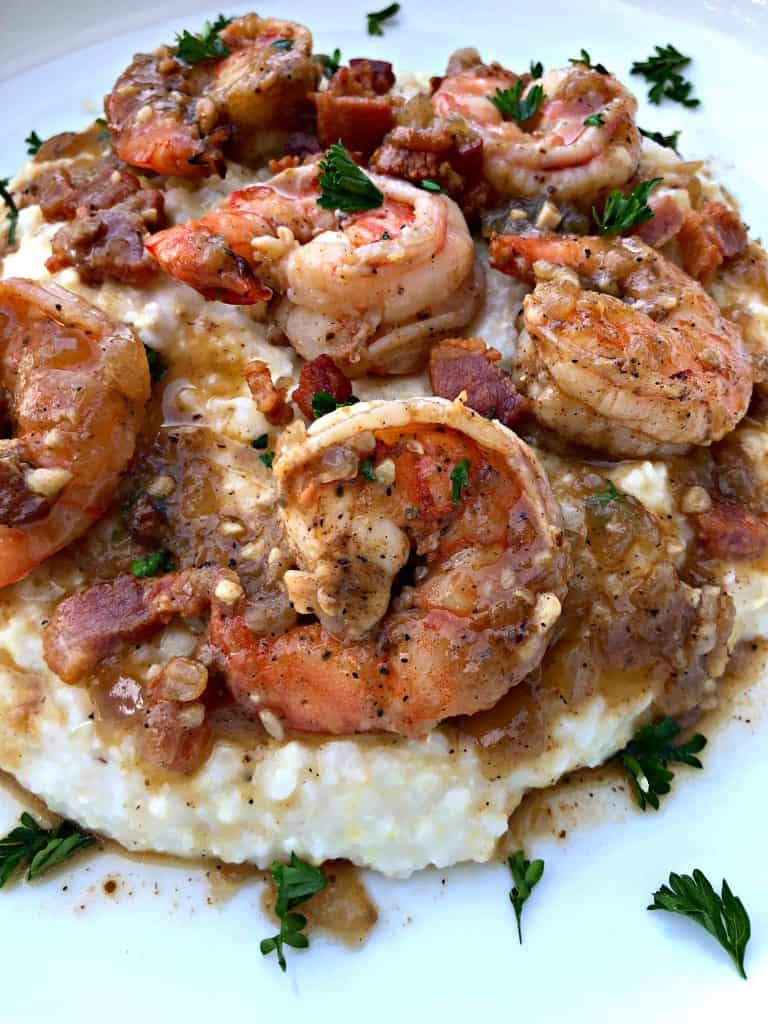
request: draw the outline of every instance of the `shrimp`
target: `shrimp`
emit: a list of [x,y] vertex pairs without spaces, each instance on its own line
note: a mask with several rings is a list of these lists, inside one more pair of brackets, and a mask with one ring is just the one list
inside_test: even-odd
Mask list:
[[239,159],[253,159],[279,149],[285,133],[298,126],[298,116],[318,82],[318,67],[312,58],[312,35],[305,27],[292,22],[261,18],[251,13],[230,23],[217,34],[229,53],[225,57],[189,64],[179,58],[175,49],[163,46],[152,54],[137,54],[104,102],[116,154],[126,163],[164,174],[195,178],[225,172],[224,146],[228,143]]
[[546,425],[569,438],[613,455],[630,456],[680,453],[692,445],[708,445],[730,432],[747,412],[753,385],[753,371],[737,327],[725,317],[704,289],[670,261],[637,238],[603,238],[563,236],[493,236],[491,243],[492,266],[523,280],[535,282],[535,290],[524,299],[524,329],[519,340],[514,373],[516,385],[529,398],[534,415]]
[[410,372],[424,364],[431,342],[466,325],[474,315],[483,293],[483,273],[475,266],[472,240],[462,213],[453,201],[391,178],[371,176],[384,195],[382,207],[351,215],[322,209],[317,203],[319,188],[316,163],[283,171],[265,183],[234,192],[225,206],[195,221],[158,232],[146,244],[164,270],[201,292],[206,298],[240,304],[260,302],[278,294],[281,298],[274,311],[276,321],[298,353],[310,359],[327,352],[348,374]]
[[[529,81],[521,91],[524,98],[536,84],[542,87],[545,97],[534,115],[525,122],[506,120],[491,100],[497,89],[506,90],[520,78],[493,64],[490,68],[482,64],[447,75],[432,98],[435,111],[441,117],[461,116],[483,139],[484,176],[503,196],[522,197],[543,196],[557,200],[581,200],[589,204],[600,190],[623,186],[637,169],[642,141],[635,124],[636,100],[614,77],[578,64],[570,68],[547,71],[540,80]],[[587,117],[600,114],[600,123],[587,125]]]
[[335,733],[386,731],[412,736],[422,735],[444,718],[489,708],[537,666],[545,651],[565,596],[570,569],[558,506],[534,454],[512,431],[473,412],[463,404],[436,397],[360,404],[324,417],[307,430],[297,425],[274,463],[284,524],[299,567],[285,573],[284,583],[296,611],[317,617],[313,624],[296,626],[279,637],[251,633],[242,607],[211,614],[211,641],[222,654],[228,684],[235,697],[250,711],[270,711],[284,726],[301,731]]
[[6,439],[0,441],[0,588],[14,582],[79,536],[103,513],[132,454],[150,391],[149,371],[143,346],[131,331],[61,287],[11,277],[0,282],[0,395]]

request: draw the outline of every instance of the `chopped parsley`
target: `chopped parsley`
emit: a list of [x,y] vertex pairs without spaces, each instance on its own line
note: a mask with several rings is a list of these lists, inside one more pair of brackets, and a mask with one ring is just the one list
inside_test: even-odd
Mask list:
[[260,450],[266,449],[268,445],[269,441],[269,435],[266,433],[264,433],[251,442],[251,446],[255,449]]
[[614,482],[606,478],[604,490],[595,494],[590,496],[587,500],[587,504],[593,506],[603,507],[616,500],[621,500],[622,496],[621,492],[615,487]]
[[617,188],[609,193],[601,216],[593,206],[593,216],[601,235],[618,233],[648,221],[654,216],[652,209],[646,204],[651,191],[662,182],[663,178],[655,178],[639,183],[627,197]]
[[275,456],[275,452],[271,450],[269,451],[262,452],[259,456],[260,461],[264,464],[267,469],[272,469]]
[[0,841],[0,889],[4,886],[19,867],[27,867],[26,879],[31,881],[83,849],[94,844],[96,839],[73,822],[64,821],[53,829],[44,829],[29,813],[23,812],[20,818],[20,824]]
[[516,918],[519,941],[522,945],[521,919],[523,906],[530,896],[533,889],[542,878],[544,871],[544,862],[540,859],[529,861],[525,859],[524,850],[518,850],[508,861],[514,884],[509,893],[509,898],[512,904]]
[[322,870],[304,862],[292,852],[289,865],[274,861],[271,866],[271,872],[276,888],[275,913],[280,922],[280,931],[274,936],[262,940],[259,947],[263,956],[275,951],[281,970],[286,971],[284,947],[307,948],[310,942],[303,931],[308,921],[300,914],[290,912],[326,887],[327,881]]
[[747,945],[751,935],[751,926],[749,916],[741,900],[733,894],[726,880],[723,880],[719,897],[701,869],[694,869],[692,875],[681,875],[670,873],[668,885],[662,885],[653,895],[653,903],[648,906],[648,910],[661,910],[685,916],[697,923],[713,936],[728,953],[742,978],[746,979],[744,960]]
[[504,90],[497,88],[494,95],[488,97],[497,109],[505,119],[521,122],[529,119],[536,113],[545,98],[542,86],[533,84],[528,90],[525,96],[522,95],[524,85],[522,80],[518,80],[515,85]]
[[320,54],[315,55],[315,59],[322,65],[324,77],[330,79],[338,71],[341,64],[341,52],[339,48],[335,48],[332,55]]
[[462,493],[469,485],[469,476],[470,460],[465,458],[460,460],[455,466],[450,475],[450,479],[452,484],[452,501],[457,504],[460,502]]
[[428,192],[444,194],[445,190],[438,183],[431,179],[421,179],[418,183],[419,187]]
[[281,38],[271,43],[271,48],[278,50],[288,51],[292,49],[294,44],[294,40],[289,38]]
[[591,70],[597,71],[598,73],[607,75],[611,73],[608,70],[602,63],[592,64],[589,52],[582,48],[580,51],[580,56],[576,58],[569,58],[569,64],[576,65],[582,64]]
[[360,472],[364,479],[370,482],[376,482],[377,479],[374,467],[374,462],[372,458],[365,458],[360,465]]
[[352,159],[340,141],[331,145],[319,165],[319,181],[321,192],[317,202],[324,209],[354,212],[377,208],[383,204],[383,194],[373,182]]
[[604,125],[605,123],[604,119],[600,113],[596,113],[589,116],[582,122],[585,127],[599,127]]
[[317,419],[334,411],[338,408],[353,405],[359,401],[357,397],[353,395],[349,399],[337,401],[329,392],[325,390],[313,393],[311,404],[314,418]]
[[15,241],[17,224],[19,212],[15,202],[8,188],[9,184],[9,178],[0,179],[0,197],[4,202],[8,211],[7,217],[8,221],[7,242],[9,246],[13,245]]
[[647,131],[639,127],[638,130],[642,136],[651,140],[664,147],[669,148],[678,153],[678,143],[681,130],[674,131],[667,136],[658,131],[654,132]]
[[213,23],[206,21],[202,33],[192,34],[186,30],[176,36],[177,47],[176,57],[184,62],[192,64],[208,60],[219,59],[230,55],[230,50],[219,36],[219,32],[226,28],[234,20],[221,14]]
[[641,729],[619,755],[623,766],[631,779],[638,805],[644,812],[649,805],[658,811],[660,796],[669,793],[674,773],[668,769],[668,763],[682,763],[700,769],[704,766],[696,755],[703,749],[707,741],[703,735],[696,734],[686,743],[675,746],[672,742],[682,730],[677,722],[668,716],[656,723]]
[[542,62],[536,61],[537,62],[531,61],[530,64],[530,73],[533,79],[537,79],[541,78],[543,74],[543,66]]
[[161,381],[167,372],[167,367],[159,352],[144,343],[144,348],[149,368],[151,382]]
[[651,86],[648,93],[649,100],[655,104],[660,104],[664,98],[669,98],[689,108],[699,107],[700,101],[690,95],[694,86],[680,74],[681,69],[690,64],[691,58],[682,54],[671,43],[664,46],[655,46],[655,53],[643,61],[633,62],[630,73],[643,76]]
[[130,567],[132,574],[137,577],[151,577],[171,571],[174,566],[173,558],[170,552],[166,549],[159,549],[140,558],[133,560]]
[[28,155],[35,155],[39,150],[43,143],[43,141],[39,136],[35,130],[32,130],[28,136],[24,140],[27,147],[27,151]]
[[378,12],[372,12],[367,14],[367,30],[369,35],[374,36],[383,36],[383,24],[397,15],[401,7],[400,3],[393,3]]

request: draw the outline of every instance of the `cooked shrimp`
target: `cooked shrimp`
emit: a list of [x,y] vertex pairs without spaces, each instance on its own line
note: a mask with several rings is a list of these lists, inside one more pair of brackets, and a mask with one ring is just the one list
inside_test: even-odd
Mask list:
[[323,210],[317,203],[319,192],[316,164],[282,171],[264,185],[255,185],[231,194],[227,205],[195,221],[157,233],[148,241],[148,248],[164,269],[211,299],[240,304],[259,302],[277,293],[283,298],[274,315],[295,350],[308,359],[327,351],[347,372],[408,372],[423,364],[432,340],[458,330],[471,320],[483,291],[481,272],[473,269],[474,253],[472,240],[460,209],[446,196],[433,194],[396,179],[371,176],[385,197],[380,208],[352,215]]
[[[215,608],[211,628],[212,641],[222,653],[229,687],[246,708],[271,711],[287,727],[303,731],[337,733],[384,731],[420,736],[444,718],[490,707],[537,666],[544,653],[568,586],[569,560],[565,552],[559,510],[543,472],[531,450],[512,431],[473,412],[459,402],[426,398],[356,405],[323,418],[284,446],[275,463],[283,517],[299,568],[286,573],[285,584],[296,610],[317,617],[316,624],[295,627],[276,639],[251,633],[241,609],[228,616]],[[393,598],[394,580],[408,580]]]
[[[583,65],[549,71],[538,81],[529,82],[522,91],[523,98],[536,84],[541,86],[545,96],[534,116],[522,123],[505,119],[491,100],[497,89],[508,89],[518,77],[496,66],[478,66],[447,75],[433,97],[433,106],[440,117],[460,116],[484,138],[484,175],[503,196],[544,196],[560,200],[582,200],[589,203],[600,190],[621,186],[633,175],[640,157],[641,139],[634,122],[636,99],[612,75],[602,74]],[[600,114],[601,124],[586,125],[587,117]]]
[[131,456],[150,390],[148,365],[142,345],[129,329],[114,322],[84,301],[56,285],[12,278],[0,281],[0,397],[5,396],[3,421],[16,435],[0,441],[0,587],[16,581],[80,535],[103,513]]
[[278,149],[284,134],[297,126],[297,115],[317,83],[318,67],[312,58],[312,35],[299,24],[249,14],[236,20],[218,33],[230,55],[189,65],[178,57],[175,49],[163,46],[151,54],[138,54],[105,99],[105,108],[117,155],[127,163],[169,175],[200,178],[215,172],[224,174],[223,146],[229,139],[239,158],[248,159]]
[[524,326],[516,354],[515,383],[529,397],[534,415],[546,425],[579,442],[616,455],[637,456],[677,453],[691,445],[708,445],[730,432],[747,412],[754,376],[737,327],[724,317],[705,290],[671,262],[637,238],[495,236],[491,243],[492,265],[537,286],[524,300]]

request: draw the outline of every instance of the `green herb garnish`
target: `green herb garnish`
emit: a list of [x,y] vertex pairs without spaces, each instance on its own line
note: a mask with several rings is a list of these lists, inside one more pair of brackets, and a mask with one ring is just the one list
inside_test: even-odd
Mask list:
[[538,61],[536,62],[530,61],[530,73],[533,79],[537,79],[541,78],[543,74],[543,63]]
[[360,465],[360,471],[365,480],[372,482],[376,482],[377,479],[374,468],[374,460],[371,458],[365,458]]
[[25,140],[28,155],[35,155],[39,150],[43,143],[43,141],[39,136],[35,130],[32,130]]
[[275,456],[275,452],[270,450],[262,453],[259,456],[260,461],[264,464],[267,469],[272,469]]
[[623,766],[631,779],[637,801],[643,812],[649,805],[658,811],[659,797],[668,793],[674,774],[667,767],[669,763],[682,763],[700,769],[704,766],[696,755],[703,749],[707,741],[703,735],[697,734],[684,744],[673,745],[672,741],[682,731],[677,722],[668,716],[657,723],[641,729],[619,755]]
[[156,350],[145,344],[144,348],[149,368],[151,382],[161,381],[167,372],[167,367],[160,353]]
[[339,48],[335,48],[332,55],[320,54],[315,54],[315,60],[322,64],[324,77],[330,79],[338,71],[341,64],[341,52]]
[[701,101],[690,96],[693,86],[678,72],[690,63],[691,58],[681,54],[671,43],[666,46],[655,46],[656,53],[643,61],[632,63],[631,73],[641,75],[652,85],[648,93],[649,100],[655,104],[660,104],[665,96],[690,108],[697,107]]
[[592,64],[589,52],[582,48],[580,51],[580,56],[577,58],[569,58],[569,62],[573,65],[583,64],[590,69],[606,75],[610,73],[602,63]]
[[656,178],[640,183],[627,197],[617,188],[609,193],[601,216],[593,206],[592,213],[601,235],[618,233],[648,221],[655,215],[647,203],[650,192],[662,182],[663,178]]
[[288,51],[292,49],[294,44],[294,40],[289,38],[281,38],[271,43],[271,48],[278,50]]
[[140,558],[133,560],[130,567],[132,574],[137,577],[150,577],[171,571],[174,564],[172,554],[166,549],[159,549]]
[[545,98],[542,86],[538,85],[531,86],[523,98],[522,93],[524,86],[522,80],[518,80],[513,87],[502,90],[497,88],[495,94],[488,97],[504,118],[520,122],[525,121],[532,117],[536,112]]
[[0,197],[4,202],[8,210],[8,220],[7,243],[10,247],[15,243],[16,230],[19,212],[14,200],[9,190],[9,178],[0,179]]
[[587,504],[593,506],[598,506],[603,507],[615,500],[621,500],[622,496],[621,492],[617,489],[611,479],[605,480],[605,486],[604,490],[595,494],[590,496],[587,500]]
[[324,209],[354,212],[377,208],[383,204],[383,194],[373,182],[352,159],[340,141],[331,145],[327,151],[324,159],[320,162],[318,178],[321,190],[318,205]]
[[274,911],[280,922],[280,930],[277,935],[261,940],[260,947],[262,955],[267,955],[273,951],[277,953],[278,962],[282,970],[286,971],[284,946],[295,948],[307,948],[310,942],[303,932],[307,922],[306,917],[290,912],[327,886],[327,881],[321,869],[312,866],[304,862],[292,852],[290,863],[286,865],[276,861],[272,862],[271,871],[277,893]]
[[583,121],[583,125],[587,127],[599,127],[604,125],[605,123],[604,119],[600,113],[596,113],[589,116]]
[[28,812],[23,812],[20,818],[20,824],[0,841],[0,889],[20,866],[27,866],[26,880],[32,880],[72,856],[77,852],[95,843],[96,839],[73,822],[65,821],[52,829],[43,829]]
[[650,132],[638,127],[641,136],[649,139],[664,147],[669,148],[677,153],[678,142],[681,132],[680,130],[673,132],[666,136],[660,132]]
[[540,859],[529,861],[525,859],[524,850],[518,850],[512,857],[508,858],[508,863],[513,879],[514,885],[508,895],[515,911],[519,941],[522,945],[521,920],[523,906],[530,896],[533,889],[542,878],[544,871],[544,862]]
[[266,433],[264,433],[251,442],[251,446],[255,449],[260,450],[266,449],[268,445],[269,441],[269,435]]
[[751,935],[751,928],[749,916],[741,900],[733,894],[726,880],[722,881],[721,896],[717,895],[708,879],[699,869],[694,869],[692,876],[670,873],[668,885],[664,885],[652,895],[654,902],[646,909],[653,910],[662,910],[687,917],[699,924],[714,937],[728,953],[742,978],[746,979],[744,960],[746,947]]
[[356,396],[352,396],[348,399],[344,400],[336,400],[326,389],[313,393],[311,404],[314,418],[317,419],[334,411],[338,408],[356,404],[359,400]]
[[396,16],[400,9],[400,3],[393,3],[380,11],[367,14],[367,30],[369,35],[376,36],[383,36],[383,23]]
[[426,191],[438,194],[444,194],[445,190],[438,183],[431,179],[421,179],[418,183],[419,187]]
[[206,21],[202,33],[192,34],[185,30],[180,34],[176,35],[177,48],[176,57],[184,62],[192,64],[208,60],[219,59],[230,55],[230,50],[219,36],[219,32],[226,28],[234,20],[221,14],[213,23]]
[[468,487],[469,483],[469,476],[470,460],[465,458],[459,461],[455,466],[450,475],[450,479],[452,484],[452,499],[454,503],[458,504],[461,498],[462,491]]

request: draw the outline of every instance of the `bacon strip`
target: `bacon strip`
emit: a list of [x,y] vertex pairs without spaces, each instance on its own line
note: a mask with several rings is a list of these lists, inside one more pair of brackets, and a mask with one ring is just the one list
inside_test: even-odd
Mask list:
[[348,401],[352,396],[352,385],[328,355],[324,354],[312,360],[305,362],[301,369],[299,382],[291,397],[307,419],[311,420],[315,418],[312,406],[313,394],[324,391],[331,395],[337,403]]
[[518,393],[510,377],[496,365],[501,355],[494,349],[487,349],[482,340],[454,338],[442,341],[432,348],[430,355],[429,373],[433,394],[453,401],[464,390],[467,395],[467,405],[483,416],[496,419],[508,427],[512,426],[528,413],[528,401]]

